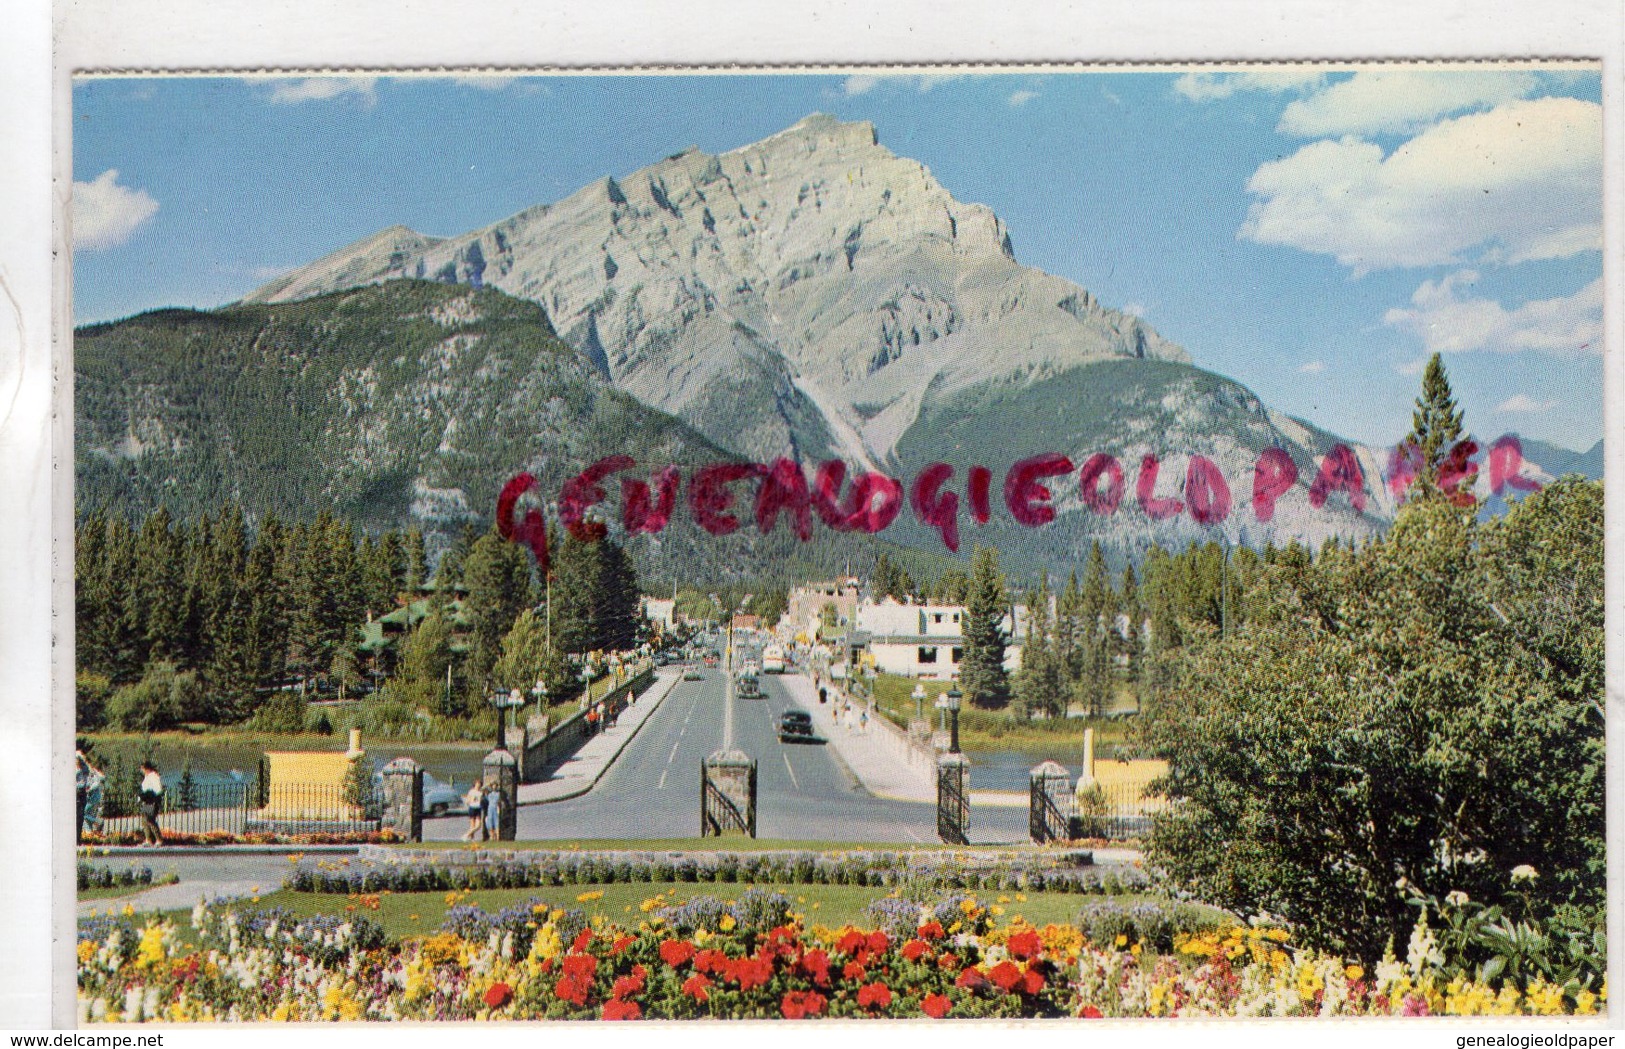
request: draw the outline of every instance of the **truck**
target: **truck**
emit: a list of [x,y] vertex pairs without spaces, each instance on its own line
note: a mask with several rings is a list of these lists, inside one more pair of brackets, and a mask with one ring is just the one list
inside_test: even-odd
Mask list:
[[773,673],[782,674],[785,670],[785,655],[783,647],[775,643],[767,646],[762,652],[762,669],[764,673]]

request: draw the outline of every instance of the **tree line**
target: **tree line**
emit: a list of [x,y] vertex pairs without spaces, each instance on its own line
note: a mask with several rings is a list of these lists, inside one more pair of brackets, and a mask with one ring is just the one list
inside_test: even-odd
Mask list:
[[[95,510],[78,523],[75,550],[79,726],[151,731],[189,722],[223,725],[247,722],[282,731],[302,731],[306,695],[366,696],[401,716],[477,717],[493,688],[532,687],[539,676],[551,679],[562,697],[578,686],[565,670],[566,654],[632,648],[638,636],[639,583],[631,559],[615,540],[558,542],[550,581],[538,579],[528,553],[494,533],[465,528],[432,568],[423,537],[417,529],[363,534],[328,512],[291,524],[268,514],[251,530],[241,506],[228,505],[190,521],[177,521],[162,507],[137,522]],[[380,622],[367,644],[367,623],[392,617],[389,631]]]

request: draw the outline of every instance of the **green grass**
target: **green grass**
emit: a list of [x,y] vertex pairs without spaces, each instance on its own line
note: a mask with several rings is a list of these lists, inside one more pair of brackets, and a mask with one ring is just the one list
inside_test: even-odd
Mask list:
[[[228,906],[246,911],[281,906],[300,916],[320,914],[359,914],[379,923],[393,940],[433,934],[452,905],[468,905],[492,912],[535,898],[555,908],[581,909],[623,925],[635,926],[644,916],[639,905],[663,892],[668,902],[679,902],[704,894],[731,901],[750,888],[745,884],[706,884],[661,882],[480,890],[467,893],[426,892],[379,894],[376,911],[345,895],[275,891],[253,900],[241,900]],[[821,924],[834,928],[847,923],[864,924],[863,911],[870,903],[888,894],[876,887],[809,885],[763,885],[789,897],[808,925]],[[1071,922],[1084,904],[1107,899],[1130,905],[1153,897],[1139,895],[1106,896],[1069,893],[1031,893],[1021,902],[1015,893],[980,892],[976,897],[991,905],[1004,897],[1002,921],[1008,922],[1018,915],[1036,925]],[[189,930],[190,909],[171,913],[177,924]],[[601,891],[602,897],[583,901],[579,897]]]
[[77,891],[77,897],[79,901],[119,899],[145,891],[153,886],[146,884],[139,884],[81,889]]

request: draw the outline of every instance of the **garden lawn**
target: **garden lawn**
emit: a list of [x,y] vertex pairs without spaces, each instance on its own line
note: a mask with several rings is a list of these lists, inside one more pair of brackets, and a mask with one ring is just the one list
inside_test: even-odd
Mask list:
[[157,882],[150,884],[131,884],[115,886],[78,889],[76,897],[80,901],[119,899],[146,891],[154,886]]
[[[1097,753],[1103,748],[1125,742],[1127,726],[1122,719],[1076,719],[1018,720],[1009,710],[993,711],[973,709],[967,705],[960,712],[959,729],[961,749],[968,752],[980,751],[1042,749],[1059,743],[1081,746],[1084,727],[1094,727]],[[950,687],[950,682],[920,681],[894,675],[880,674],[873,683],[877,707],[894,723],[905,728],[916,712],[912,691],[917,683],[925,686],[924,713],[935,725],[937,715],[933,708],[936,698]],[[1112,706],[1112,710],[1135,709],[1135,702],[1125,686],[1120,686]]]
[[[490,914],[534,897],[554,908],[583,910],[632,929],[643,919],[642,902],[663,893],[667,903],[678,903],[703,895],[733,902],[750,887],[744,884],[656,883],[625,883],[446,892],[380,893],[368,896],[277,891],[255,898],[218,905],[215,909],[262,910],[280,906],[301,917],[318,914],[360,914],[380,924],[391,939],[407,939],[435,933],[451,906],[476,906]],[[862,915],[867,905],[888,894],[877,887],[763,884],[760,888],[785,894],[809,926],[819,924],[835,928],[850,923],[866,927],[873,924]],[[1147,895],[1107,896],[1077,893],[978,893],[977,898],[1004,911],[997,919],[1006,924],[1018,915],[1034,925],[1071,924],[1084,904],[1107,900],[1126,905],[1155,898]],[[170,914],[184,933],[189,928],[190,910]],[[376,910],[367,902],[376,899]]]

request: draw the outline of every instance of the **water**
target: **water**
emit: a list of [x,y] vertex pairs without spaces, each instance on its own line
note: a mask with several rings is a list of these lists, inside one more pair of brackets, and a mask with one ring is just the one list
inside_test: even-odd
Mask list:
[[[234,743],[218,744],[163,741],[156,746],[154,759],[166,784],[177,784],[189,758],[194,782],[200,786],[243,782],[254,777],[265,747]],[[413,745],[374,740],[369,744],[364,738],[363,745],[376,770],[401,755],[413,757],[435,779],[465,787],[480,776],[483,757],[490,749],[490,745]],[[121,752],[128,768],[134,768],[142,751],[137,743],[117,745],[104,744],[96,750],[103,772],[108,772],[113,754]],[[305,749],[342,752],[346,744],[344,737],[336,736],[329,740],[298,748],[284,746],[270,749]]]
[[996,751],[965,751],[971,762],[969,782],[972,790],[1026,791],[1030,788],[1030,770],[1046,760],[1054,760],[1064,767],[1075,783],[1081,772],[1081,761],[1074,755],[1063,754],[1057,749],[1053,751],[1000,750]]

